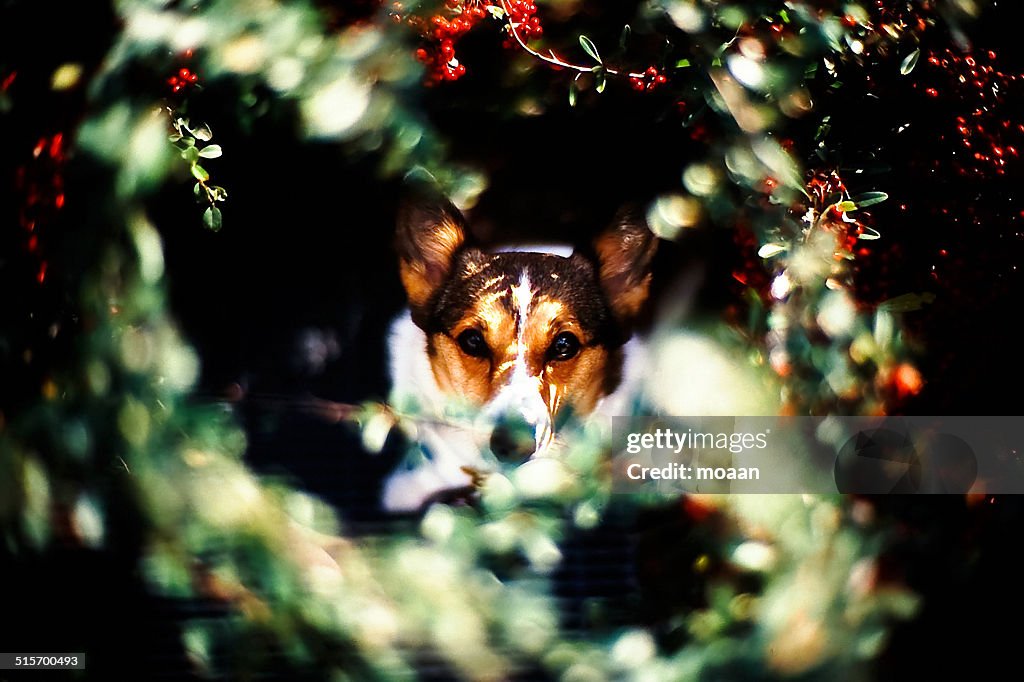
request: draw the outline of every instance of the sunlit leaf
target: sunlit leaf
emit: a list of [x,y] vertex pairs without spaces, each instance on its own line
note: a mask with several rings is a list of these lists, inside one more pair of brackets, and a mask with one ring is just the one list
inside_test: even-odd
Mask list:
[[584,35],[580,35],[579,40],[582,47],[587,54],[600,64],[602,61],[596,46],[590,38]]
[[222,156],[222,149],[220,145],[212,144],[199,150],[198,155],[203,158],[213,159]]
[[878,191],[874,191],[865,193],[864,193],[854,198],[854,200],[860,208],[863,208],[877,204],[885,201],[889,198],[887,193]]
[[787,250],[787,247],[780,244],[770,243],[762,246],[758,251],[758,256],[762,258],[770,258]]
[[920,49],[916,49],[906,57],[904,58],[900,66],[900,73],[903,75],[908,75],[913,71],[919,61],[920,53]]
[[192,130],[192,132],[196,139],[202,141],[209,141],[212,137],[212,132],[209,126],[204,123],[197,128]]

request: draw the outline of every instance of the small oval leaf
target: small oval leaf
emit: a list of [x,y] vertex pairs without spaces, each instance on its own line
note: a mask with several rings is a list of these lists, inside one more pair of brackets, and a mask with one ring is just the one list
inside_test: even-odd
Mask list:
[[212,144],[201,149],[198,153],[200,157],[210,159],[219,158],[223,153],[220,145]]
[[222,213],[219,208],[212,206],[207,208],[203,215],[204,226],[213,231],[219,231],[222,226]]
[[836,204],[836,209],[839,211],[844,213],[853,211],[857,209],[858,205],[853,201],[846,200]]
[[208,172],[201,166],[197,164],[193,164],[191,167],[191,172],[193,176],[199,181],[204,182],[208,180],[210,176]]
[[212,137],[212,132],[209,126],[205,123],[191,131],[196,139],[202,141],[209,141]]
[[900,71],[901,75],[908,75],[913,71],[919,60],[920,54],[920,50],[918,47],[905,58],[903,60],[900,67]]
[[862,208],[874,205],[886,201],[889,197],[887,193],[878,191],[873,191],[862,194],[854,198],[858,206]]
[[758,251],[758,256],[762,258],[770,258],[787,250],[786,246],[779,244],[770,243],[762,246]]
[[582,47],[587,54],[600,64],[602,60],[595,45],[591,39],[584,35],[580,35],[579,40]]
[[936,294],[929,292],[923,292],[919,294],[915,293],[907,293],[882,302],[878,305],[878,309],[894,313],[908,312],[918,310],[931,303],[935,300]]

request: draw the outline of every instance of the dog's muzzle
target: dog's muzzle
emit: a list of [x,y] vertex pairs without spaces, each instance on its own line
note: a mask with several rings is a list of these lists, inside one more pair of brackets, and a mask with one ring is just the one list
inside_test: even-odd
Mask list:
[[485,409],[485,414],[491,429],[489,443],[490,451],[501,461],[514,464],[523,462],[548,445],[552,435],[552,424],[546,403],[541,399],[535,382],[513,382],[502,390]]

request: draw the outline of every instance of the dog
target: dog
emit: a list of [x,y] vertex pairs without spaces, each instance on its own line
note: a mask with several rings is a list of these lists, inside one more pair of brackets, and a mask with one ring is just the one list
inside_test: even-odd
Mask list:
[[636,212],[624,211],[587,248],[572,250],[565,247],[485,250],[474,245],[463,214],[445,197],[433,189],[418,188],[399,208],[395,244],[408,307],[392,324],[389,341],[393,406],[418,415],[411,436],[424,456],[393,473],[385,484],[383,506],[390,511],[413,511],[441,498],[449,491],[472,491],[480,475],[506,464],[514,464],[549,453],[557,430],[569,417],[622,413],[638,380],[639,342],[632,336],[649,296],[657,239]]

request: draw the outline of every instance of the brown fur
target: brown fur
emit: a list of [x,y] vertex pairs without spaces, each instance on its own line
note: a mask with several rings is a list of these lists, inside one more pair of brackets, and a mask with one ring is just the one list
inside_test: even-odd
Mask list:
[[[508,382],[511,370],[522,353],[529,376],[533,378],[553,420],[568,405],[578,415],[586,415],[618,384],[622,360],[621,347],[648,296],[651,262],[657,241],[642,222],[623,216],[594,242],[592,259],[576,253],[569,258],[533,253],[485,253],[467,244],[468,233],[462,215],[443,197],[424,203],[421,197],[418,203],[402,206],[397,237],[401,277],[408,296],[414,322],[426,332],[429,358],[437,384],[444,392],[477,405],[487,404]],[[572,332],[580,342],[579,353],[568,359],[553,359],[550,348],[561,332]],[[467,328],[480,331],[489,349],[485,357],[474,357],[461,349],[458,339]],[[525,271],[530,281],[532,294],[525,319],[519,319],[520,308],[513,291]]]
[[[542,299],[532,305],[524,330],[525,357],[529,375],[539,377],[538,390],[548,406],[549,414],[553,419],[563,406],[571,405],[576,414],[588,414],[608,389],[607,375],[616,373],[608,366],[618,356],[584,331],[577,320],[557,302]],[[450,333],[436,332],[428,336],[428,349],[435,378],[444,391],[479,405],[485,404],[505,385],[519,352],[515,317],[511,311],[497,303],[484,301],[456,324]],[[562,331],[572,331],[580,339],[582,348],[576,356],[567,360],[548,362],[546,356],[551,343]],[[463,330],[472,328],[480,330],[492,352],[490,357],[481,358],[469,356],[461,350],[456,340]]]

